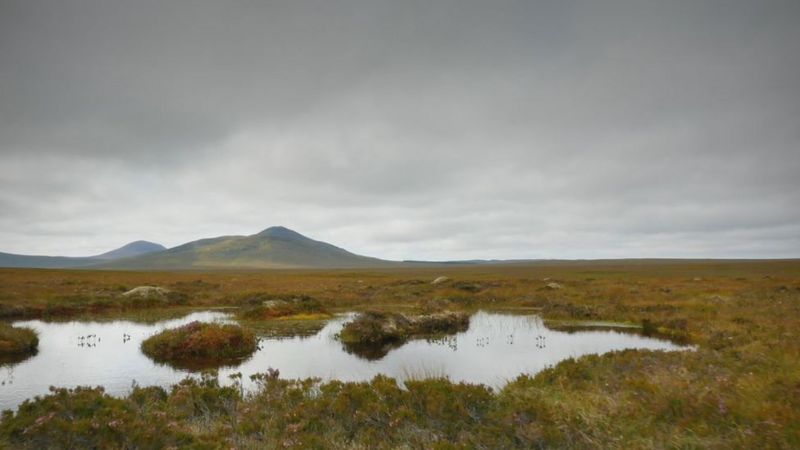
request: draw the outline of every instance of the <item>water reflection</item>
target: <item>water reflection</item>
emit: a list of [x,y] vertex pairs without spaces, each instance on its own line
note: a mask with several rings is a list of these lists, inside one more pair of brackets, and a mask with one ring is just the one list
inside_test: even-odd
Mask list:
[[[245,389],[253,388],[248,376],[276,368],[285,379],[314,377],[349,381],[368,380],[380,373],[400,379],[447,375],[451,380],[486,384],[498,388],[521,373],[535,373],[566,358],[629,348],[672,350],[685,348],[668,341],[614,331],[560,331],[546,328],[539,317],[479,312],[473,315],[468,331],[435,339],[410,340],[403,345],[347,351],[336,337],[344,323],[352,318],[352,314],[338,317],[330,321],[318,332],[310,336],[263,338],[256,353],[232,367],[220,368],[220,382],[230,383],[229,375],[240,371]],[[179,319],[147,324],[124,321],[98,322],[80,321],[49,323],[36,320],[16,323],[37,330],[40,339],[39,354],[0,369],[0,409],[13,408],[27,398],[48,393],[48,386],[103,385],[111,395],[126,394],[134,381],[143,386],[152,385],[166,386],[177,382],[189,374],[193,368],[175,368],[154,362],[140,352],[140,343],[154,333],[194,321],[230,321],[229,316],[220,312],[198,312]]]
[[34,349],[33,351],[15,354],[7,355],[0,355],[0,367],[12,366],[18,363],[26,360],[38,354],[38,349]]
[[403,346],[406,342],[387,342],[378,344],[366,343],[342,343],[342,349],[349,354],[357,356],[368,361],[376,361],[381,359],[387,355],[390,351]]

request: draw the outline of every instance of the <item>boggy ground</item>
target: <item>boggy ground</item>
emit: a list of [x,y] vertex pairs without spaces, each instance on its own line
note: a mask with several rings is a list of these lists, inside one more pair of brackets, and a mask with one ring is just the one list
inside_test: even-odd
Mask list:
[[[107,448],[176,446],[262,448],[547,448],[799,448],[800,440],[800,261],[613,261],[362,271],[280,271],[237,273],[164,273],[22,270],[0,270],[0,311],[7,317],[55,317],[87,313],[116,313],[149,306],[128,304],[118,293],[139,285],[158,285],[172,290],[175,303],[199,306],[246,305],[262,293],[290,298],[305,295],[316,299],[331,310],[375,309],[416,312],[444,309],[471,311],[479,308],[533,311],[561,324],[577,320],[614,321],[643,325],[648,331],[666,333],[696,345],[695,352],[626,351],[565,361],[532,377],[521,376],[496,393],[484,387],[429,380],[410,383],[407,390],[398,389],[393,381],[378,377],[370,383],[318,383],[312,380],[293,382],[263,376],[263,389],[248,397],[235,388],[218,387],[213,381],[187,381],[166,391],[142,387],[123,399],[108,397],[97,390],[61,391],[22,406],[18,414],[6,414],[0,423],[0,439],[12,447],[95,447]],[[435,286],[429,282],[442,274],[452,280]]]

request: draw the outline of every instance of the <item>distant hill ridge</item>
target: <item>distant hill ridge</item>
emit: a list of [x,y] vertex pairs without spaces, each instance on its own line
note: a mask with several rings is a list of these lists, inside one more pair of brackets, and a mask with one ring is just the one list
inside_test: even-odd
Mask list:
[[39,268],[64,268],[87,267],[122,258],[137,256],[153,252],[163,251],[167,248],[159,244],[141,240],[129,243],[121,247],[99,255],[84,257],[47,256],[37,255],[24,255],[5,253],[0,252],[0,267]]
[[168,249],[159,244],[145,241],[136,241],[106,253],[90,257],[59,257],[20,255],[0,253],[0,267],[65,268],[75,267],[101,269],[165,270],[232,268],[353,268],[394,266],[399,263],[358,255],[325,242],[314,240],[283,226],[273,226],[250,236],[223,236],[193,241]]

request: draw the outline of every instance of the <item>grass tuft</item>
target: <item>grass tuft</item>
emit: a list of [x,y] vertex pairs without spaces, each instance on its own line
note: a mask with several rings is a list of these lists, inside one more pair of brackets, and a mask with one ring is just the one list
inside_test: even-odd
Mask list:
[[33,329],[22,327],[14,327],[5,323],[0,323],[0,356],[11,356],[22,355],[32,353],[37,350],[39,341],[37,333]]
[[176,366],[193,367],[216,366],[237,361],[253,353],[257,346],[257,339],[253,333],[236,325],[223,325],[212,323],[204,323],[195,321],[177,328],[165,330],[146,339],[141,345],[142,351],[148,356],[156,361],[169,363]]

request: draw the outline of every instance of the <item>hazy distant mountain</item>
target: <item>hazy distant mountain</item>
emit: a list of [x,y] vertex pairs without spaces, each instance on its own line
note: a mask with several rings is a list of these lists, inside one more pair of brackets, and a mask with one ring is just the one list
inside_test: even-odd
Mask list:
[[225,236],[194,241],[163,251],[135,257],[121,259],[102,264],[100,268],[129,269],[168,269],[217,268],[328,268],[373,267],[390,266],[398,263],[357,255],[330,244],[312,239],[284,227],[277,226],[268,228],[260,233],[248,236]]
[[163,245],[151,242],[139,240],[125,245],[119,248],[93,257],[94,258],[106,260],[112,260],[129,257],[137,256],[150,253],[162,251],[167,249]]
[[103,260],[88,257],[69,257],[53,256],[23,255],[4,253],[0,252],[0,267],[13,268],[61,268],[80,267],[98,263]]
[[20,255],[0,252],[0,267],[37,268],[64,268],[87,267],[117,259],[145,254],[165,250],[165,247],[159,244],[145,241],[135,241],[117,249],[96,256],[84,257],[45,256],[35,255]]

